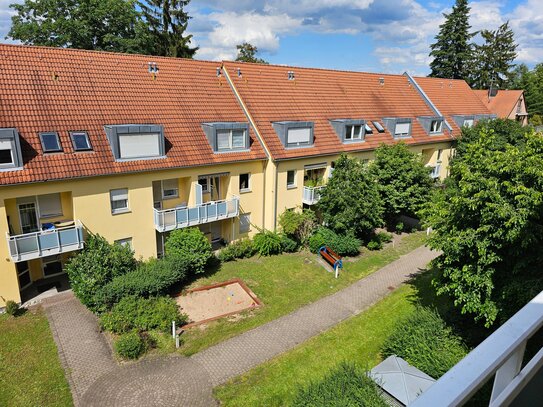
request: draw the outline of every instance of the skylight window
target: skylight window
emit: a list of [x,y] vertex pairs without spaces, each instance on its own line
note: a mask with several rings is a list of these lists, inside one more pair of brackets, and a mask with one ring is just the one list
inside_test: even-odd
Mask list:
[[40,138],[42,146],[44,153],[61,152],[62,149],[59,138],[58,133],[54,132],[49,132],[45,133],[40,133]]
[[384,133],[385,129],[384,128],[379,122],[375,121],[372,122],[375,127],[379,133]]
[[72,132],[71,135],[73,146],[75,151],[85,151],[92,150],[88,136],[89,135],[85,132]]
[[365,133],[368,134],[372,134],[373,132],[372,128],[367,124],[365,124],[364,129],[365,129]]

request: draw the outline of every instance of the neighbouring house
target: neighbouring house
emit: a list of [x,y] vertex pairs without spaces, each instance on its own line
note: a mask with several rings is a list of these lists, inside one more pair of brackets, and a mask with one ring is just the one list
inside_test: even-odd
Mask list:
[[131,246],[137,258],[161,257],[168,234],[173,230],[195,225],[213,242],[229,242],[256,233],[259,228],[276,229],[278,215],[287,208],[315,205],[319,198],[319,191],[333,172],[334,162],[342,151],[364,160],[372,160],[374,150],[382,143],[404,142],[433,168],[432,177],[444,179],[460,128],[474,118],[493,117],[463,80],[446,86],[447,98],[459,100],[453,108],[444,102],[443,91],[426,90],[426,79],[403,76],[231,62],[210,62],[173,58],[15,45],[0,45],[2,108],[0,115],[0,231],[6,235],[6,244],[0,245],[0,308],[6,300],[25,301],[66,281],[64,265],[72,254],[82,248],[88,233],[100,234],[109,241]]
[[498,118],[510,119],[518,121],[523,125],[528,125],[528,115],[523,90],[505,90],[491,89],[489,90],[475,90],[474,92],[491,112],[497,115]]

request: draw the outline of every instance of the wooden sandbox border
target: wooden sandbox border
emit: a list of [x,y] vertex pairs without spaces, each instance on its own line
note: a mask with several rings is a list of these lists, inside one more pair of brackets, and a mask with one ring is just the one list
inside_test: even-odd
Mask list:
[[210,318],[196,322],[192,322],[182,326],[183,329],[187,329],[195,326],[208,323],[218,319],[237,314],[247,310],[254,309],[261,307],[263,304],[252,290],[248,287],[244,281],[239,278],[235,278],[226,281],[205,286],[181,291],[182,292],[172,297],[175,298],[195,292],[208,290],[225,286],[236,283],[240,285],[243,289],[249,295],[256,305],[252,307],[248,307],[241,310],[231,312],[223,314]]

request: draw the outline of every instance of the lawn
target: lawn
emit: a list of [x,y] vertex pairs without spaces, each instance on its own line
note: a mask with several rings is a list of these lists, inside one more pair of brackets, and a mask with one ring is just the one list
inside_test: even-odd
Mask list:
[[42,407],[51,406],[72,406],[73,404],[69,387],[60,364],[56,347],[46,318],[42,312],[28,313],[16,318],[0,315],[0,406],[38,406]]
[[358,258],[344,261],[344,270],[336,281],[332,273],[328,273],[317,260],[317,255],[306,252],[276,256],[265,258],[258,257],[226,263],[210,275],[196,280],[190,287],[202,286],[235,278],[242,278],[264,304],[262,308],[242,314],[236,318],[218,320],[203,327],[192,328],[183,334],[184,343],[179,352],[187,355],[191,355],[210,346],[282,316],[318,299],[341,289],[377,270],[423,244],[425,237],[425,233],[419,232],[404,237],[396,247],[388,246],[382,250],[373,252],[365,250]]
[[224,406],[282,406],[290,404],[300,386],[305,386],[314,380],[322,379],[327,372],[344,360],[355,362],[363,368],[371,368],[380,362],[379,349],[397,321],[415,310],[413,299],[416,289],[406,284],[366,311],[309,340],[292,350],[255,368],[247,373],[234,379],[227,384],[215,389],[215,396]]

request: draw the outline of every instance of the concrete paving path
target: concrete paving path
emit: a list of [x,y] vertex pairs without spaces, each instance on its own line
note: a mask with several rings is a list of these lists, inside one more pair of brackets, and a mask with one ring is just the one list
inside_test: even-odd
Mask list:
[[69,381],[76,406],[204,406],[217,405],[212,395],[213,388],[290,349],[346,319],[360,313],[392,291],[426,266],[438,254],[424,247],[420,247],[365,278],[340,291],[301,308],[294,312],[204,350],[189,358],[178,356],[151,358],[136,363],[119,366],[114,362],[109,344],[99,332],[96,318],[70,294],[44,303],[62,363]]

